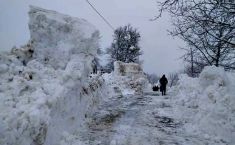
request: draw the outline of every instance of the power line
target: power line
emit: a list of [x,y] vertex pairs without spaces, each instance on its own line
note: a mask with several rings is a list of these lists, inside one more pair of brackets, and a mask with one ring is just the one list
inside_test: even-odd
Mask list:
[[114,31],[115,30],[113,26],[106,20],[104,16],[100,15],[102,14],[100,13],[99,12],[88,0],[86,0],[87,2],[97,14],[101,17],[110,28]]

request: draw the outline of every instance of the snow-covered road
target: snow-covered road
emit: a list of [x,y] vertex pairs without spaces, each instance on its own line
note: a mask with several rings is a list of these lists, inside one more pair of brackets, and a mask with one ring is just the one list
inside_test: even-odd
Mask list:
[[162,96],[157,93],[147,93],[143,96],[136,96],[132,95],[126,96],[122,98],[111,99],[103,104],[99,111],[94,115],[96,119],[92,124],[89,124],[89,130],[85,132],[81,132],[77,134],[80,141],[87,144],[96,145],[202,145],[215,143],[207,139],[203,136],[198,136],[186,133],[184,129],[184,124],[188,121],[178,117],[174,112],[179,108],[174,104],[175,98],[170,93],[166,96]]

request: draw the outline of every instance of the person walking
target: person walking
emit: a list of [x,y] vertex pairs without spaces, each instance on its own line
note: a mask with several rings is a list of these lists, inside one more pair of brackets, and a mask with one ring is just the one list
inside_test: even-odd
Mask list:
[[165,95],[166,95],[166,86],[168,82],[167,77],[166,79],[165,75],[163,75],[160,80],[160,91],[162,92],[162,96]]

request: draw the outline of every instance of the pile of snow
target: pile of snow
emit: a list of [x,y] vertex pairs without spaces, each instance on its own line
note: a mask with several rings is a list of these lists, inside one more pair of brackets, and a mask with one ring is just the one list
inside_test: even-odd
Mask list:
[[213,140],[215,144],[234,144],[235,140],[234,136],[235,132],[235,74],[233,73],[225,72],[223,68],[219,68],[214,66],[205,67],[205,68],[200,75],[199,78],[191,78],[185,75],[181,75],[178,85],[173,92],[174,92],[177,99],[178,109],[174,113],[178,115],[179,118],[183,120],[187,120],[185,128],[189,133],[196,135],[204,136],[208,140]]
[[85,20],[71,17],[66,15],[58,14],[57,12],[45,10],[40,8],[34,7],[31,6],[29,13],[30,20],[29,23],[30,35],[33,42],[33,47],[35,48],[33,57],[43,62],[47,63],[51,65],[55,68],[65,68],[66,64],[70,61],[71,56],[75,54],[84,54],[85,57],[92,55],[92,56],[96,55],[97,51],[98,50],[93,47],[98,45],[99,32],[95,28],[94,26],[89,23]]
[[96,55],[98,44],[98,31],[90,24],[86,20],[74,18],[59,13],[31,6],[29,14],[30,18],[29,25],[31,39],[28,44],[20,48],[14,48],[10,54],[0,54],[0,121],[0,145],[58,145],[65,134],[71,134],[79,129],[85,128],[85,124],[88,120],[89,116],[97,107],[103,96],[106,96],[106,87],[102,78],[98,77],[89,78],[92,68],[92,62]]
[[143,94],[144,90],[146,90],[148,86],[149,83],[146,76],[143,71],[140,65],[135,63],[124,63],[119,61],[115,61],[117,62],[114,62],[114,72],[113,72],[109,74],[103,74],[103,76],[108,86],[110,86],[114,89],[110,91],[114,93],[112,94],[116,94],[120,97],[127,95],[139,94]]

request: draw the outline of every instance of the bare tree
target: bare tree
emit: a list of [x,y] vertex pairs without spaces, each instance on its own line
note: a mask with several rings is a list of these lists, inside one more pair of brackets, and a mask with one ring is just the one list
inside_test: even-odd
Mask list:
[[176,85],[179,79],[178,77],[178,73],[170,73],[169,78],[169,86],[171,87]]
[[[160,16],[163,11],[167,11],[171,14],[172,18],[172,22],[174,29],[170,32],[172,36],[177,36],[181,38],[188,46],[189,52],[193,52],[194,66],[200,66],[200,67],[208,65],[222,66],[226,69],[235,69],[235,6],[235,2],[230,0],[166,0],[160,4]],[[191,53],[186,53],[184,59],[188,62],[192,61]]]
[[191,48],[189,49],[185,49],[181,48],[187,52],[182,56],[183,59],[186,63],[186,65],[183,71],[185,73],[189,76],[192,77],[198,77],[200,73],[206,65],[206,63],[201,63],[202,61],[199,56],[198,57],[195,51],[196,50]]
[[160,78],[160,77],[155,74],[146,74],[147,78],[151,84],[159,83],[158,82]]

